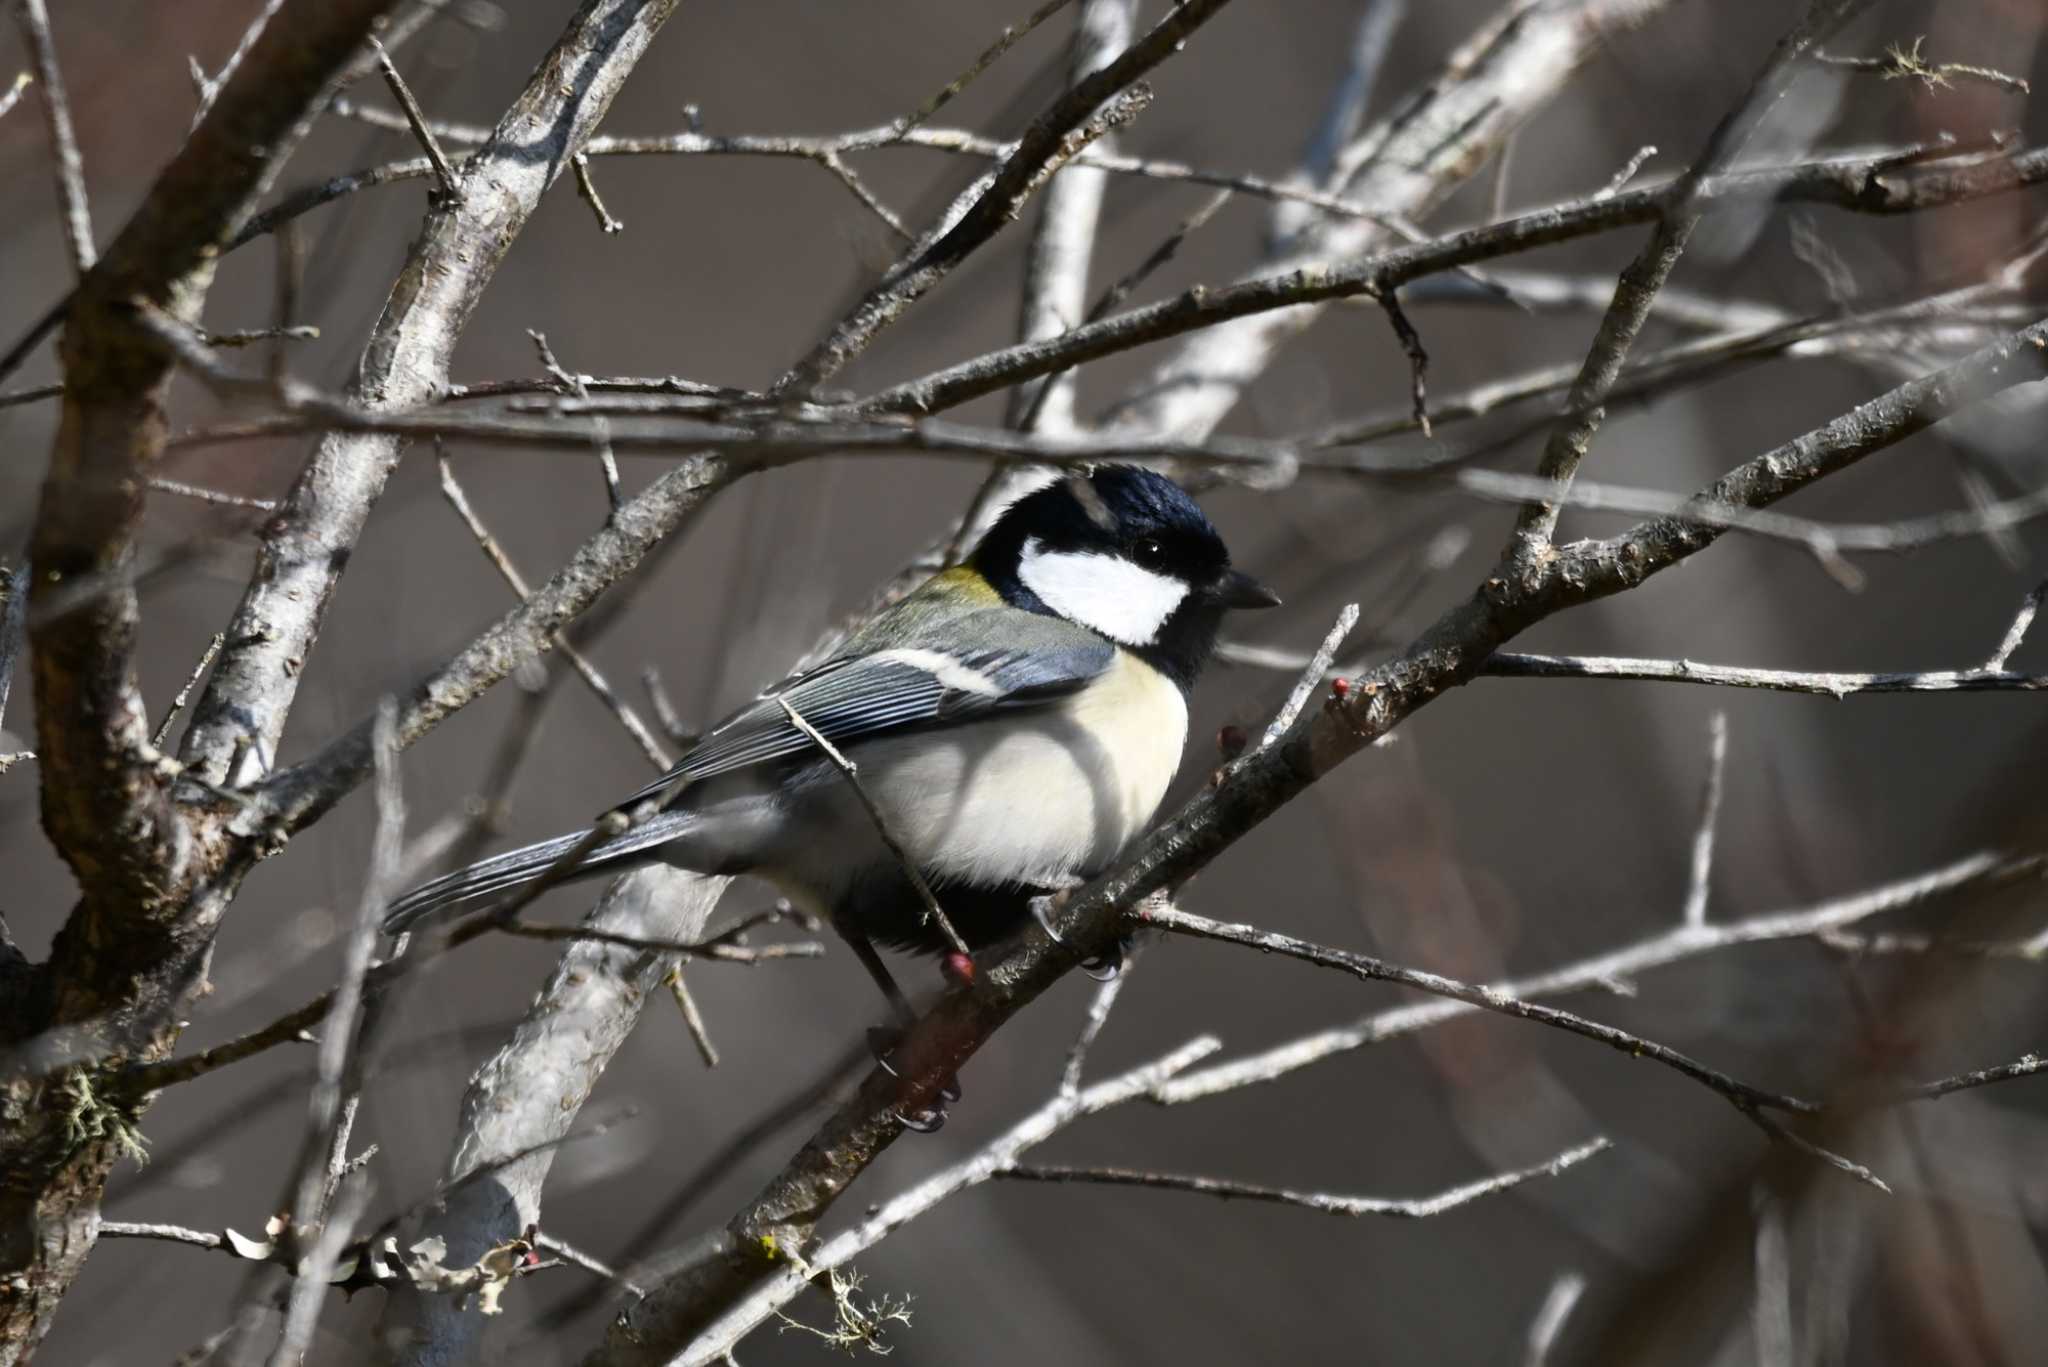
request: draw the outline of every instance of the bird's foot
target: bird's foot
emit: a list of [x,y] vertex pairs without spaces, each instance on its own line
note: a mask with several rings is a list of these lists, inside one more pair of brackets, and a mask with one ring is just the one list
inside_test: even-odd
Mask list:
[[1048,938],[1056,944],[1065,944],[1054,924],[1054,912],[1065,900],[1064,894],[1057,893],[1049,895],[1030,898],[1028,905],[1031,913]]
[[[941,1128],[946,1118],[947,1107],[961,1099],[962,1092],[956,1075],[949,1075],[940,1083],[936,1097],[930,1105],[913,1109],[900,1109],[892,1113],[906,1128],[918,1133],[931,1133]],[[903,1075],[892,1061],[892,1056],[902,1041],[905,1031],[900,1028],[876,1026],[867,1031],[867,1041],[878,1065],[893,1078],[901,1079]]]
[[1081,961],[1079,967],[1093,979],[1106,982],[1117,978],[1122,972],[1128,957],[1135,947],[1135,942],[1130,935],[1120,937],[1106,954]]

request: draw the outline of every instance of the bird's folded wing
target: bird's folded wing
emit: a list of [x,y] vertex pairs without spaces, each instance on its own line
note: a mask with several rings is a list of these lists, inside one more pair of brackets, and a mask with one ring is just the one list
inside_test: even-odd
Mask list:
[[886,731],[974,720],[1002,710],[1042,704],[1077,691],[1110,667],[1116,647],[1089,632],[1070,629],[1051,641],[1036,641],[1027,650],[982,652],[959,658],[919,647],[903,647],[838,658],[783,680],[716,728],[662,777],[619,804],[622,809],[657,796],[665,802],[691,782],[813,750],[815,744],[791,721],[784,702],[835,746]]

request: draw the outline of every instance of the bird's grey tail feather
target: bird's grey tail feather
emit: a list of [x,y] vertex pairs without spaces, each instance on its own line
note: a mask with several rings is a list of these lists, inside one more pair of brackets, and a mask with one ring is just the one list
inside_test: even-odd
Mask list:
[[[394,900],[382,924],[385,932],[395,934],[407,930],[424,918],[443,909],[510,891],[538,878],[585,839],[589,832],[577,832],[499,854],[428,882]],[[587,854],[566,877],[572,880],[621,870],[641,861],[646,851],[677,837],[696,819],[692,813],[672,812],[658,815],[626,833],[600,845]]]

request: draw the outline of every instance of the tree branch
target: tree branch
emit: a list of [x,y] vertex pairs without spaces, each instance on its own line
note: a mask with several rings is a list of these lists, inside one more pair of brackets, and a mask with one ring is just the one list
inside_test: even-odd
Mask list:
[[[676,0],[586,0],[486,143],[460,167],[460,195],[433,205],[369,342],[350,397],[377,411],[425,404],[446,384],[452,348],[516,236],[608,109],[626,77],[675,8]],[[260,551],[258,568],[230,626],[230,644],[197,708],[181,757],[186,764],[229,786],[245,785],[260,775],[274,756],[307,659],[340,574],[403,447],[394,435],[340,433],[326,437],[302,470]],[[245,757],[231,773],[229,761],[239,752]],[[413,738],[402,716],[401,740]]]
[[[175,1038],[174,1007],[205,963],[206,928],[191,926],[187,894],[219,851],[208,829],[194,827],[172,803],[155,760],[134,670],[139,610],[132,584],[145,480],[162,451],[172,354],[137,322],[137,302],[192,318],[204,297],[215,259],[303,136],[311,112],[359,54],[363,37],[391,0],[293,0],[281,22],[256,39],[239,70],[70,299],[63,339],[64,403],[32,536],[31,631],[45,830],[79,879],[83,898],[59,935],[44,971],[43,1019],[19,1022],[30,1033],[82,1034],[82,1056],[162,1054]],[[120,1143],[77,1144],[64,1132],[61,1104],[41,1090],[90,1084],[46,1077],[20,1096],[0,1132],[0,1162],[12,1175],[0,1200],[0,1274],[14,1290],[0,1302],[0,1363],[12,1363],[33,1351],[90,1248],[98,1198]],[[102,1117],[102,1134],[126,1134],[125,1118]],[[78,600],[70,588],[97,582],[106,586]]]

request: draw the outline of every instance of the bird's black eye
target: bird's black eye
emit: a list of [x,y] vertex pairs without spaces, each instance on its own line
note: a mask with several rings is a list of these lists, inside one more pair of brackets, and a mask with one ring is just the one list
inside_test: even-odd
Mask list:
[[1142,537],[1133,542],[1131,548],[1131,557],[1137,564],[1149,568],[1159,568],[1165,564],[1167,556],[1165,546],[1157,537]]

